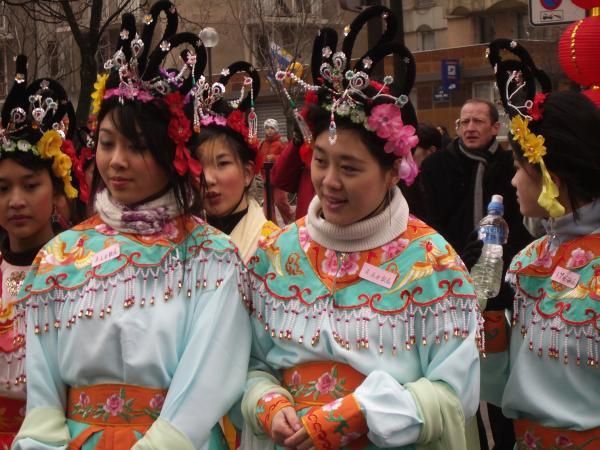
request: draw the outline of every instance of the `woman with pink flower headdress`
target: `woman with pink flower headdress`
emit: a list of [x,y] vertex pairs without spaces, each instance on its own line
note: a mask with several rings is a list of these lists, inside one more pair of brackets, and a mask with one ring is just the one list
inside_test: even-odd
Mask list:
[[[302,113],[297,112],[298,125],[312,149],[311,175],[316,194],[305,217],[267,238],[249,263],[252,291],[253,350],[248,383],[241,407],[247,424],[242,439],[242,448],[347,449],[466,449],[465,420],[474,416],[479,400],[479,313],[473,289],[461,259],[438,233],[410,215],[407,204],[396,184],[401,180],[411,183],[418,172],[410,150],[418,144],[414,126],[417,120],[407,97],[415,77],[414,57],[404,46],[389,42],[395,33],[395,17],[386,7],[373,7],[360,14],[351,26],[340,52],[335,52],[337,34],[331,29],[322,29],[314,44],[312,65],[315,87],[295,78],[293,73],[280,72],[275,76],[282,81],[289,77],[300,83],[312,94]],[[365,22],[383,18],[387,26],[378,44],[364,55],[352,69],[349,64],[354,39]],[[399,87],[387,76],[380,85],[369,78],[371,68],[391,52],[402,56],[406,77]]]
[[[526,49],[514,40],[498,39],[489,44],[488,56],[495,73],[503,104],[510,118],[510,137],[516,171],[511,183],[516,189],[521,215],[542,220],[546,233],[516,254],[507,271],[506,280],[513,292],[512,327],[508,324],[505,311],[484,311],[488,358],[482,364],[482,399],[501,407],[503,414],[513,420],[517,449],[574,449],[591,450],[600,448],[600,377],[598,371],[600,352],[600,169],[600,149],[597,131],[600,127],[600,108],[583,94],[569,91],[551,92],[551,83],[546,74],[536,67]],[[502,59],[507,51],[520,58]],[[540,85],[542,92],[535,92]]]

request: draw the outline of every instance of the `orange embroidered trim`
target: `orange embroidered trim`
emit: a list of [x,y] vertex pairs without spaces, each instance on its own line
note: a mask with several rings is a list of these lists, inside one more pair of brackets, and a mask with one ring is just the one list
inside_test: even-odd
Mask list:
[[271,426],[273,418],[280,410],[286,407],[293,407],[292,403],[284,396],[278,393],[273,393],[271,394],[267,394],[260,399],[257,405],[256,410],[257,419],[261,425],[266,434],[271,435]]
[[314,445],[318,450],[335,450],[348,446],[351,442],[355,441],[366,434],[368,430],[366,420],[354,395],[351,394],[326,405],[310,410],[306,415],[301,418],[302,422],[311,438]]
[[283,386],[293,395],[297,410],[310,406],[321,406],[353,393],[358,386],[364,381],[365,376],[347,364],[326,361],[301,364],[283,371]]
[[135,432],[144,434],[153,423],[159,415],[163,405],[167,390],[128,385],[114,384],[103,384],[83,387],[70,388],[68,396],[67,417],[72,420],[92,425],[69,443],[69,450],[81,449],[90,438],[97,433],[103,432],[97,448],[109,448],[113,450],[122,450],[129,449],[138,441]]
[[504,352],[508,349],[508,332],[507,328],[508,324],[503,310],[501,311],[483,311],[485,339],[485,349],[488,354]]
[[592,450],[600,448],[600,427],[584,431],[578,431],[556,428],[551,428],[543,426],[533,421],[524,419],[513,420],[518,450],[552,450],[565,449]]

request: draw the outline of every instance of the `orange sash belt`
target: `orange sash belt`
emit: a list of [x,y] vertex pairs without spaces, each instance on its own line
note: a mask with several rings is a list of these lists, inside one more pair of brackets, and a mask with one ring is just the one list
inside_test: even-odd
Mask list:
[[350,366],[342,363],[327,361],[301,364],[283,371],[283,386],[293,395],[297,410],[314,406],[321,406],[332,402],[337,399],[353,393],[366,377]]
[[533,449],[563,449],[575,448],[583,450],[595,450],[600,448],[600,427],[584,431],[578,431],[556,428],[545,427],[533,421],[525,419],[513,420],[518,450]]
[[97,445],[96,450],[129,450],[138,440],[136,433],[144,434],[150,427],[159,415],[163,405],[167,390],[128,385],[112,384],[103,384],[81,387],[71,387],[68,396],[67,417],[71,420],[91,425],[69,443],[69,450],[81,449],[88,439],[97,433],[102,433]]
[[10,448],[11,444],[19,430],[24,419],[26,403],[25,399],[19,399],[1,396],[0,397],[0,448]]
[[[317,450],[336,449],[342,447],[349,449],[358,450],[366,448],[369,444],[366,434],[368,430],[364,416],[360,411],[360,407],[352,394],[367,377],[350,366],[342,363],[328,361],[305,363],[283,371],[283,385],[294,397],[296,411],[309,408],[302,420]],[[342,419],[350,434],[359,434],[358,438],[353,437],[345,442],[350,437],[336,431],[342,427],[335,425],[335,431],[327,417],[334,415]],[[326,412],[320,407],[325,405],[331,405]]]

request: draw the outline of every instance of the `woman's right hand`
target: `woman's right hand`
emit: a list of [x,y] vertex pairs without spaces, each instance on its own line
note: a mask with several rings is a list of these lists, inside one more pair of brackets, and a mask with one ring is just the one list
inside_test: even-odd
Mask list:
[[280,446],[284,446],[284,441],[291,436],[297,431],[303,427],[293,407],[285,407],[276,413],[271,422],[271,438],[274,443]]

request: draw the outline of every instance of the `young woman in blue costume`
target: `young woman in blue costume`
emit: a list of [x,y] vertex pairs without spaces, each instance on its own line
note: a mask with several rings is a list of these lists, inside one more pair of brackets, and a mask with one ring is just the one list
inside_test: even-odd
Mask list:
[[[259,239],[278,229],[276,225],[266,219],[260,206],[249,191],[254,180],[257,151],[257,118],[254,108],[254,103],[260,91],[260,76],[253,66],[244,61],[238,61],[223,70],[220,79],[211,85],[202,77],[196,84],[193,107],[193,121],[196,132],[190,141],[190,147],[197,156],[203,166],[202,183],[202,206],[209,224],[229,235],[240,251],[243,260],[246,261],[255,253]],[[223,98],[227,86],[232,77],[243,75],[242,100],[227,101]]]
[[[515,292],[512,316],[512,327],[508,328],[504,313],[485,313],[487,342],[488,357],[482,365],[482,398],[502,407],[504,414],[514,420],[517,449],[600,449],[600,378],[598,374],[600,339],[600,271],[600,152],[597,135],[600,124],[600,110],[585,95],[573,92],[550,92],[550,80],[534,64],[526,50],[513,40],[501,39],[490,43],[489,59],[496,71],[499,89],[507,112],[511,115],[511,138],[516,170],[512,183],[516,189],[521,212],[524,216],[542,219],[547,233],[516,254],[507,273],[507,280]],[[501,60],[500,50],[514,52],[521,59]],[[536,80],[544,91],[536,94]]]
[[[226,449],[218,422],[242,393],[246,376],[250,345],[250,324],[242,302],[244,269],[236,249],[227,237],[188,213],[193,198],[189,180],[200,175],[200,167],[185,148],[192,128],[183,111],[185,96],[205,64],[205,51],[193,33],[176,34],[177,12],[170,2],[155,3],[139,39],[132,15],[124,15],[117,54],[104,66],[112,71],[106,76],[99,76],[94,97],[98,113],[95,204],[97,214],[69,231],[61,234],[40,251],[23,289],[23,301],[27,301],[27,378],[28,384],[27,415],[13,447],[17,449]],[[180,54],[185,64],[182,69],[159,69],[168,53],[185,43],[188,47]],[[157,49],[149,51],[155,24],[161,11],[168,17],[165,32]]]
[[[193,93],[192,109],[188,108],[195,132],[190,140],[189,147],[201,162],[203,170],[200,182],[202,194],[202,207],[208,223],[223,232],[228,234],[239,250],[242,260],[246,263],[256,250],[259,240],[279,229],[274,223],[266,219],[262,209],[250,191],[254,178],[257,153],[257,118],[254,108],[254,102],[260,91],[260,76],[254,67],[245,61],[238,61],[224,69],[218,81],[211,84],[202,76],[196,83]],[[226,87],[231,78],[243,74],[241,95],[237,100],[229,101],[224,99]],[[239,433],[228,416],[223,418],[222,424],[229,447],[234,450],[239,444]]]
[[[417,171],[410,151],[417,143],[414,125],[417,121],[407,96],[416,76],[413,56],[405,47],[391,41],[395,33],[395,18],[386,7],[374,7],[356,17],[339,53],[335,51],[337,36],[333,30],[322,29],[314,44],[312,67],[317,86],[304,85],[309,91],[306,119],[299,122],[313,148],[311,175],[317,196],[312,200],[306,217],[267,238],[249,264],[252,283],[253,356],[242,408],[247,424],[242,443],[247,448],[341,449],[414,448],[465,449],[465,419],[474,416],[479,400],[479,314],[472,285],[462,262],[446,241],[429,226],[409,215],[407,204],[396,184],[401,179],[411,182]],[[386,21],[386,29],[379,42],[350,68],[352,45],[359,30],[369,19]],[[384,85],[370,81],[369,74],[374,65],[393,52],[404,61],[405,81],[395,96],[391,77],[384,77]],[[295,75],[279,71],[277,77],[281,80]]]
[[[25,412],[25,337],[23,325],[24,310],[17,300],[18,293],[39,249],[51,239],[60,226],[54,222],[57,204],[62,194],[71,198],[78,196],[71,183],[76,159],[72,145],[68,139],[72,128],[66,129],[63,120],[68,114],[70,104],[62,87],[54,80],[44,79],[36,80],[27,86],[27,58],[20,54],[16,61],[16,71],[15,82],[4,103],[2,110],[2,126],[0,130],[0,223],[3,233],[0,249],[0,271],[2,283],[0,293],[0,448],[9,448],[23,420]],[[70,115],[69,126],[74,127],[74,117]]]

